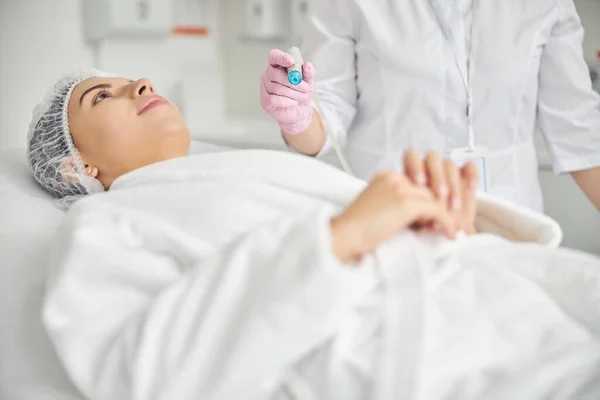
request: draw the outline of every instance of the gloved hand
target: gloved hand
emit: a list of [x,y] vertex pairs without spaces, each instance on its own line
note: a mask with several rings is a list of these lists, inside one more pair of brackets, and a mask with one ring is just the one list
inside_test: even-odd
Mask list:
[[287,69],[295,63],[290,55],[279,50],[270,50],[268,57],[269,65],[261,78],[261,105],[266,112],[274,118],[285,132],[292,135],[298,134],[306,130],[310,125],[313,113],[313,108],[311,104],[315,73],[314,66],[310,63],[306,62],[303,67],[303,81],[297,87],[289,83]]

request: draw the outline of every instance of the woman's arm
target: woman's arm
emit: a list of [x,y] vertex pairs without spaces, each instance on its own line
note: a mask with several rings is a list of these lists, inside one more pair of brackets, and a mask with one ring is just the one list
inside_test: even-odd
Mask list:
[[[343,0],[319,0],[314,3],[314,8],[302,46],[305,60],[309,61],[314,65],[316,76],[315,91],[322,105],[327,123],[339,142],[345,142],[347,131],[355,116],[357,104],[356,69],[356,54],[355,49],[357,33],[356,23],[352,13],[352,2]],[[314,108],[310,127],[303,133],[295,135],[289,135],[283,131],[284,138],[288,144],[298,152],[313,156],[328,151],[330,146],[319,113]]]
[[45,327],[69,376],[86,397],[94,400],[220,398],[263,398],[282,371],[332,334],[349,308],[371,287],[368,270],[343,267],[332,254],[330,222],[333,214],[325,209],[300,218],[285,220],[257,229],[209,255],[199,253],[202,243],[146,213],[114,207],[72,210],[56,244],[43,313]]
[[308,129],[301,133],[292,135],[282,129],[281,132],[286,144],[298,152],[310,156],[317,156],[323,149],[327,141],[327,135],[322,122],[320,116],[316,110],[313,110],[312,118]]
[[574,179],[579,186],[584,192],[588,198],[596,207],[600,212],[600,167],[593,168],[579,171],[574,171],[570,173]]
[[559,0],[559,18],[543,51],[540,64],[539,81],[539,98],[538,103],[540,126],[553,159],[554,169],[557,173],[570,172],[590,200],[600,209],[600,134],[600,96],[593,91],[588,69],[583,56],[582,43],[584,32],[574,4],[572,0]]

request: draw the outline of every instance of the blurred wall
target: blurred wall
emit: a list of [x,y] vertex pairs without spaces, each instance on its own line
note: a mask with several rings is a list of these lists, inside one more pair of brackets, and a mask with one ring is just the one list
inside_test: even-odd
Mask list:
[[[0,0],[0,85],[4,95],[0,100],[0,147],[18,147],[23,145],[32,108],[41,97],[49,82],[64,73],[76,67],[91,67],[94,62],[93,53],[84,41],[81,14],[81,0]],[[287,48],[291,43],[277,42],[263,42],[240,40],[244,30],[243,11],[243,0],[217,0],[220,8],[220,22],[223,34],[217,39],[219,50],[204,41],[187,44],[176,43],[172,40],[163,43],[138,41],[130,42],[116,41],[105,46],[101,52],[103,68],[122,74],[140,76],[150,76],[164,92],[177,99],[176,84],[180,78],[181,66],[173,62],[182,56],[200,62],[208,58],[223,57],[222,61],[228,110],[233,114],[255,118],[264,117],[258,101],[258,79],[266,63],[266,56],[270,48]],[[576,0],[586,31],[584,46],[586,57],[592,59],[600,44],[600,0]]]
[[0,0],[0,86],[3,94],[0,98],[0,148],[21,148],[25,146],[27,131],[33,107],[39,102],[50,84],[64,74],[77,69],[95,66],[109,72],[132,78],[150,77],[160,93],[164,94],[174,101],[180,103],[182,80],[192,67],[214,62],[219,57],[218,37],[213,37],[209,40],[203,39],[173,37],[166,39],[134,40],[113,40],[105,42],[95,51],[84,40],[81,0]]
[[[80,0],[0,0],[0,87],[2,91],[0,98],[0,147],[24,147],[31,111],[51,82],[62,74],[76,67],[91,67],[94,63],[94,52],[84,43]],[[184,72],[193,74],[195,66],[211,63],[219,59],[225,83],[224,93],[228,111],[234,115],[250,118],[266,118],[258,103],[259,77],[266,65],[266,54],[272,48],[287,48],[291,43],[239,40],[243,33],[243,0],[217,0],[220,10],[220,24],[223,34],[211,40],[170,39],[165,41],[138,41],[132,42],[116,41],[103,46],[98,53],[104,69],[132,77],[150,76],[159,90],[177,102],[187,78],[182,78]],[[547,213],[558,220],[565,230],[567,245],[600,254],[600,215],[581,194],[569,176],[555,177],[547,168],[547,156],[540,145],[542,164],[541,174]],[[586,57],[591,60],[600,46],[600,0],[575,0],[586,31],[584,50]],[[184,110],[190,113],[202,113],[202,107],[198,106],[193,110]]]
[[1,0],[0,5],[0,85],[2,92],[0,99],[0,147],[24,147],[32,109],[52,80],[76,66],[91,66],[91,53],[85,46],[81,28],[79,0],[55,0],[51,1],[39,0]]
[[239,11],[244,8],[244,0],[226,0],[229,6],[221,8],[221,23],[226,33],[222,37],[221,41],[226,75],[226,88],[228,96],[228,110],[233,114],[259,118],[265,115],[258,100],[259,92],[259,82],[260,76],[266,67],[268,51],[274,48],[287,49],[286,43],[279,41],[259,41],[242,39],[245,27],[243,13]]
[[[238,11],[243,8],[243,0],[221,0],[223,5],[221,18],[222,24],[227,33],[223,38],[223,52],[226,63],[228,78],[227,83],[228,93],[230,100],[228,104],[230,111],[237,114],[256,116],[263,115],[256,97],[258,92],[257,78],[265,68],[267,53],[272,48],[287,49],[291,43],[273,41],[269,42],[241,41],[237,38],[243,34],[244,26],[243,14]],[[584,51],[586,58],[593,60],[597,50],[600,50],[600,0],[575,0],[578,9],[586,32]],[[297,38],[293,44],[299,45]]]
[[575,0],[586,34],[583,47],[585,56],[590,60],[594,59],[596,52],[600,50],[600,0]]

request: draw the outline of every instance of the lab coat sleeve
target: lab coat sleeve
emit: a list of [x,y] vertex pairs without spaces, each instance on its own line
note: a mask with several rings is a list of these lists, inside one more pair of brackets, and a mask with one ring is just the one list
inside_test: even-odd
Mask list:
[[572,0],[559,0],[559,19],[553,28],[549,39],[543,51],[540,64],[538,109],[540,126],[553,161],[553,167],[556,174],[592,168],[600,165],[600,97],[592,88],[590,75],[583,56],[582,43],[584,33],[582,25]]
[[366,282],[359,268],[347,268],[336,261],[330,250],[329,212],[321,210],[297,220],[286,220],[255,230],[224,247],[198,259],[193,241],[178,230],[152,223],[149,217],[135,219],[130,212],[103,212],[81,213],[69,219],[59,238],[43,311],[44,324],[63,364],[72,380],[87,397],[94,400],[149,399],[242,399],[265,398],[281,372],[333,332],[346,311],[365,289]]
[[[314,10],[307,29],[303,44],[303,51],[306,60],[314,64],[316,71],[316,92],[325,113],[324,117],[333,134],[342,146],[346,142],[348,130],[356,114],[358,94],[356,80],[357,76],[356,65],[356,54],[355,50],[357,31],[352,8],[354,2],[342,0],[320,0],[314,2]],[[332,148],[329,136],[326,143],[319,155],[326,153]]]

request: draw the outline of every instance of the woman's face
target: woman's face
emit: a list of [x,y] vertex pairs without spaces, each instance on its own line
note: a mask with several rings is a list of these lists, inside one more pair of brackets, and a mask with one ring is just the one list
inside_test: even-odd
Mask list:
[[121,175],[153,163],[187,155],[189,151],[190,141],[189,132],[181,114],[175,106],[155,93],[151,82],[146,79],[132,81],[122,78],[92,78],[81,83],[74,89],[68,108],[68,118],[70,131],[76,147],[80,153],[89,175],[96,177],[107,188]]

